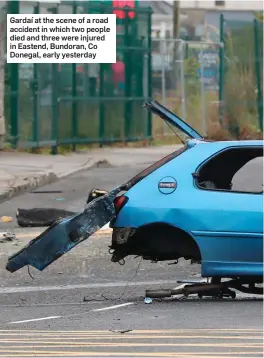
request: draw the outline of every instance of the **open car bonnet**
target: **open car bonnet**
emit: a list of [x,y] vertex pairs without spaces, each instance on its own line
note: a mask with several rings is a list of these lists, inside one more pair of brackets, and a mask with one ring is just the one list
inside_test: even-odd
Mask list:
[[[119,193],[124,190],[128,190],[135,184],[168,161],[175,157],[174,152],[149,167],[126,183],[115,188],[104,195],[97,198],[88,203],[80,213],[57,221],[41,234],[34,239],[26,246],[8,259],[6,269],[12,273],[27,265],[30,265],[41,271],[70,250],[83,241],[87,239],[116,216],[114,204],[114,200]],[[152,102],[148,102],[144,105],[154,113],[158,115],[170,124],[181,130],[191,138],[201,140],[203,137],[182,120],[157,102]],[[177,152],[185,150],[184,147]]]

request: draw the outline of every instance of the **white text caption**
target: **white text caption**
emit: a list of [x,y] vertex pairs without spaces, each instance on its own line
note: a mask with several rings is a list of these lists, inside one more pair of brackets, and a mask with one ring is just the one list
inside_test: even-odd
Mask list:
[[116,15],[112,14],[97,14],[89,15],[57,14],[41,15],[37,14],[29,15],[22,14],[16,15],[7,14],[7,63],[116,63]]

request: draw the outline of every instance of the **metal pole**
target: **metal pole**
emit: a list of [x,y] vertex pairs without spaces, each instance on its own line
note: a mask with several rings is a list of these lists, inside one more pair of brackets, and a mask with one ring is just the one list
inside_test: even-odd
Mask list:
[[162,22],[161,25],[162,26],[161,37],[160,42],[161,40],[160,46],[160,50],[162,62],[162,103],[165,107],[166,105],[166,87],[165,70],[165,66],[166,56],[165,58],[166,52],[166,23]]
[[[58,73],[58,64],[54,63],[50,66],[52,66],[52,85],[51,83],[52,89],[52,127],[51,132],[52,140],[55,141],[55,145],[53,145],[51,149],[51,153],[52,155],[56,155],[58,151],[59,131],[59,85],[58,80],[59,82]],[[51,9],[51,13],[56,14],[58,13],[58,7]]]
[[259,44],[260,44],[258,32],[258,22],[255,18],[254,23],[254,33],[255,63],[256,82],[257,86],[257,107],[259,118],[259,126],[261,131],[263,131],[263,102],[262,89],[261,78],[260,61],[260,57]]
[[161,72],[162,79],[161,77],[162,81],[162,103],[165,107],[166,105],[166,88],[165,71],[165,56],[163,52],[161,53],[162,63],[162,74]]
[[204,80],[204,61],[203,54],[204,56],[203,48],[203,44],[201,44],[200,60],[201,78],[200,76],[201,86],[201,103],[202,121],[202,131],[204,136],[206,136],[207,129],[206,122],[205,99]]
[[[10,66],[11,77],[10,80],[11,93],[10,104],[10,111],[11,135],[12,147],[16,148],[19,140],[20,135],[19,116],[19,65],[16,63],[12,63]],[[8,14],[20,14],[20,6],[19,1],[7,2],[8,10]]]
[[[153,8],[149,7],[148,20],[148,34],[147,38],[148,44],[148,98],[151,99],[152,97],[152,40],[151,36],[152,22],[152,9]],[[147,135],[149,139],[152,139],[152,118],[151,111],[148,111],[147,130]]]
[[129,23],[128,10],[125,6],[124,33],[124,45],[126,50],[124,54],[125,72],[125,87],[124,94],[125,98],[124,107],[124,132],[125,136],[124,141],[126,142],[129,140],[131,127],[131,110],[130,101],[127,99],[131,96],[130,89],[131,66],[129,65],[131,64],[130,59],[130,52],[126,51],[128,50],[130,45],[129,32]]
[[[163,52],[161,52],[162,68],[161,78],[162,88],[162,103],[165,107],[166,105],[166,88],[165,71],[165,57]],[[168,127],[166,122],[164,120],[163,129],[163,135],[166,135]],[[164,40],[166,39],[162,40],[160,41],[166,41]]]
[[220,37],[219,56],[219,89],[218,93],[219,111],[219,116],[218,114],[219,119],[219,123],[222,124],[223,120],[223,101],[224,93],[223,95],[224,89],[224,17],[222,13],[220,16]]
[[[33,64],[33,89],[32,87],[33,93],[33,140],[36,144],[35,143],[37,149],[39,146],[39,72],[38,74],[39,65],[37,64]],[[39,14],[39,4],[38,2],[34,8],[34,14]]]
[[184,67],[184,44],[185,44],[183,40],[181,40],[181,46],[178,47],[181,49],[180,59],[181,57],[180,63],[181,81],[181,97],[182,113],[182,117],[185,122],[186,118],[186,109],[185,92],[185,84]]
[[[166,61],[166,45],[167,47],[166,38],[166,24],[165,22],[161,22],[161,27],[159,43],[159,48],[161,60],[161,89],[162,103],[165,107],[166,105]],[[164,120],[163,129],[163,135],[166,135],[168,127],[166,122]]]
[[[78,112],[76,97],[77,93],[77,88],[76,63],[73,63],[71,67],[72,75],[72,117],[71,140],[73,140],[72,151],[76,151],[76,143],[75,143],[77,136],[78,128],[77,130],[78,122],[78,116],[77,112]],[[77,5],[75,0],[72,5],[72,13],[75,14],[77,13]]]

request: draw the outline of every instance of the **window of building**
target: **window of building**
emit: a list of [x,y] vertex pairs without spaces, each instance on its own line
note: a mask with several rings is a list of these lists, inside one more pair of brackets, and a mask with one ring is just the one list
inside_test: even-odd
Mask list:
[[225,1],[215,1],[215,6],[223,6],[221,7],[225,6]]

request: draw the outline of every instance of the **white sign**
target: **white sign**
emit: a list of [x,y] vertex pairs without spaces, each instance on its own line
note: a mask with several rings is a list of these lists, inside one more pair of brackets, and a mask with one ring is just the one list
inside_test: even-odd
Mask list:
[[64,14],[51,14],[45,15],[33,14],[28,15],[24,14],[15,15],[7,14],[7,63],[116,63],[116,14],[92,14],[88,15]]

